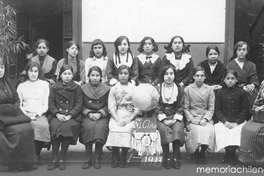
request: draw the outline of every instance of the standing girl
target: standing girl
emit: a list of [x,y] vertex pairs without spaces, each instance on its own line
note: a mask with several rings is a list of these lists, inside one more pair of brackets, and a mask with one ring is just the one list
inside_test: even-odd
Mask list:
[[57,77],[58,80],[59,78],[59,74],[61,69],[63,65],[70,65],[73,69],[73,77],[72,79],[76,84],[81,85],[85,83],[86,76],[85,75],[85,71],[84,62],[78,58],[79,45],[75,42],[73,41],[69,41],[67,44],[66,49],[66,53],[67,53],[65,58],[63,58],[58,62],[57,67],[55,74]]
[[[84,105],[82,113],[83,114],[82,118],[80,142],[84,144],[86,149],[86,160],[82,167],[83,169],[87,169],[93,164],[95,169],[100,169],[101,165],[99,161],[100,156],[102,153],[102,148],[106,141],[108,134],[109,129],[108,128],[109,119],[108,110],[108,98],[110,87],[103,83],[102,82],[102,72],[99,66],[94,66],[90,68],[88,73],[89,81],[88,83],[82,86],[82,88],[84,95]],[[93,144],[95,144],[95,155],[92,161],[92,152]]]
[[139,47],[138,50],[141,54],[136,57],[136,62],[138,65],[138,82],[141,83],[150,83],[154,85],[157,85],[159,81],[160,70],[161,58],[157,55],[153,53],[157,51],[158,51],[158,46],[155,41],[152,37],[144,37],[141,42]]
[[133,58],[132,52],[131,52],[129,39],[125,36],[119,36],[114,43],[115,49],[115,53],[114,53],[112,58],[108,59],[107,66],[106,71],[107,69],[107,77],[110,85],[114,85],[118,82],[118,78],[117,69],[122,65],[126,65],[131,69],[132,73],[130,76],[131,76],[131,81],[134,85],[137,81],[138,77],[138,70],[136,61]]
[[215,126],[216,152],[225,147],[225,155],[221,162],[222,163],[229,163],[232,165],[236,165],[236,158],[235,156],[236,150],[240,145],[241,135],[241,131],[248,112],[248,104],[247,93],[241,89],[236,86],[238,75],[236,71],[232,70],[228,70],[224,76],[224,87],[216,93],[216,102],[215,113],[220,123],[215,124]]
[[[51,86],[50,94],[49,99],[49,110],[51,114],[50,124],[50,128],[52,148],[53,162],[48,166],[48,170],[52,170],[58,167],[61,171],[66,169],[65,160],[66,155],[70,144],[75,145],[78,137],[80,133],[80,124],[82,107],[83,99],[83,94],[80,86],[74,83],[72,79],[73,77],[73,68],[69,65],[63,65],[60,71],[59,76],[59,80],[56,84]],[[61,144],[61,154],[60,159],[58,155],[60,146]]]
[[[20,99],[20,107],[24,114],[31,118],[31,124],[34,130],[35,142],[36,153],[40,164],[41,163],[40,154],[42,148],[46,142],[50,142],[50,136],[49,125],[46,113],[48,109],[48,99],[50,91],[48,82],[39,79],[41,76],[41,69],[39,64],[35,62],[29,62],[26,66],[25,70],[26,72],[26,81],[18,85],[17,91]],[[37,169],[37,165],[35,164],[33,169]]]
[[[169,65],[162,70],[161,77],[162,82],[160,86],[160,95],[159,105],[157,109],[158,115],[157,128],[161,135],[161,144],[163,149],[164,159],[164,168],[169,169],[172,167],[176,169],[180,169],[181,164],[179,160],[180,156],[180,148],[185,142],[183,117],[184,101],[184,93],[182,88],[174,82],[176,73],[176,71],[173,66]],[[173,157],[172,162],[169,155],[170,152],[169,146],[171,142],[173,146]]]
[[54,84],[56,79],[55,73],[57,65],[57,61],[54,58],[47,54],[49,50],[49,43],[47,40],[43,39],[38,39],[35,45],[35,49],[37,53],[37,55],[32,58],[31,57],[31,61],[37,62],[41,67],[43,76],[44,76],[45,80],[47,80],[49,83]]
[[[238,87],[243,88],[248,94],[249,106],[249,110],[251,113],[253,105],[257,95],[257,89],[255,89],[259,86],[259,82],[257,74],[256,65],[247,59],[247,55],[249,51],[249,47],[247,43],[243,41],[240,41],[235,45],[234,50],[234,54],[231,61],[227,63],[226,68],[227,69],[235,70],[237,72],[238,76]],[[248,120],[251,116],[250,114],[247,119]]]
[[90,81],[89,80],[89,77],[87,76],[89,72],[89,69],[93,66],[99,66],[102,71],[102,82],[105,83],[107,82],[106,69],[107,61],[108,59],[105,45],[101,39],[96,39],[92,42],[91,46],[90,57],[85,60],[85,72],[87,77],[86,78],[86,82]]
[[214,147],[214,129],[213,122],[212,118],[214,114],[215,100],[215,95],[213,89],[209,86],[203,83],[205,79],[205,70],[199,66],[194,69],[194,73],[193,80],[194,78],[194,83],[186,87],[184,91],[185,92],[184,111],[187,123],[186,126],[188,132],[186,142],[186,149],[189,154],[194,154],[195,159],[195,163],[200,164],[208,164],[205,155],[205,150],[213,151]]
[[[109,112],[111,116],[109,124],[109,133],[107,141],[106,146],[113,148],[113,160],[110,167],[114,168],[118,167],[123,168],[126,166],[126,159],[129,147],[131,149],[132,130],[135,129],[135,118],[141,110],[134,108],[132,101],[132,93],[135,87],[135,85],[129,82],[131,78],[131,72],[128,66],[122,65],[117,69],[117,73],[119,82],[113,87],[111,89],[109,94],[108,105]],[[122,149],[121,160],[119,153],[121,148]]]
[[192,56],[188,54],[187,53],[188,48],[185,46],[185,42],[181,36],[174,36],[168,45],[163,47],[167,50],[167,51],[161,62],[161,64],[160,68],[164,68],[164,66],[169,65],[173,65],[175,68],[177,72],[176,77],[176,81],[181,87],[186,86],[189,84],[192,77],[194,65],[193,64]]

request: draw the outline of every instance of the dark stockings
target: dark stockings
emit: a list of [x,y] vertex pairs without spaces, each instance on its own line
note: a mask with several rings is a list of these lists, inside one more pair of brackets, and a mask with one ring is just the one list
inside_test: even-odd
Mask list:
[[64,137],[60,136],[60,137],[53,140],[52,140],[51,144],[52,142],[52,149],[53,159],[54,161],[58,161],[59,160],[59,156],[58,156],[60,144],[61,144],[61,157],[60,155],[61,160],[65,160],[65,157],[67,153],[69,145],[70,145],[70,138],[66,137]]
[[95,145],[95,156],[96,158],[100,157],[101,153],[102,155],[102,150],[103,144],[99,142],[96,142]]
[[35,140],[35,144],[36,152],[37,156],[40,157],[40,154],[43,147],[45,143],[46,142],[40,141]]
[[92,144],[85,144],[86,152],[86,159],[88,160],[92,158]]
[[181,142],[178,140],[174,140],[176,141],[173,141],[172,145],[173,143],[173,158],[176,158],[178,161],[180,158],[180,152]]
[[169,149],[169,144],[165,144],[163,146],[162,144],[163,153],[166,161],[167,158],[168,159],[170,154]]

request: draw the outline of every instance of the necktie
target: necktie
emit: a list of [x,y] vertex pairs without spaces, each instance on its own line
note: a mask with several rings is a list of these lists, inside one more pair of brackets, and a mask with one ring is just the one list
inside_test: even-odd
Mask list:
[[151,58],[153,57],[151,56],[146,56],[146,62],[149,63]]

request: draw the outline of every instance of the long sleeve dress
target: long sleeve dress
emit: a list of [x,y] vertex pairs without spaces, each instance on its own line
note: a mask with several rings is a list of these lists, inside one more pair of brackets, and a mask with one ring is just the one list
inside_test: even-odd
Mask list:
[[[71,139],[71,144],[76,144],[78,138],[80,133],[80,125],[83,100],[83,95],[81,87],[72,81],[66,85],[63,85],[61,81],[60,81],[54,85],[51,86],[50,94],[49,99],[49,110],[51,114],[50,125],[51,140],[58,138],[60,136],[66,137],[70,137]],[[72,117],[71,119],[65,122],[60,122],[56,116],[57,112],[58,113],[65,115],[71,115]]]
[[0,165],[4,165],[10,167],[29,166],[33,164],[36,158],[36,154],[34,140],[34,132],[32,127],[30,124],[30,118],[24,115],[24,113],[20,110],[19,105],[19,98],[15,89],[12,85],[10,81],[4,78],[0,78]]
[[138,82],[141,83],[152,83],[156,86],[159,82],[159,77],[161,69],[160,70],[161,59],[159,56],[153,53],[151,56],[147,57],[146,56],[145,54],[141,54],[136,57],[135,59],[137,60],[136,62],[138,65]]
[[[127,84],[129,85],[124,86],[119,83],[116,84],[116,85],[112,87],[109,94],[108,103],[108,107],[110,115],[111,115],[111,113],[115,111],[116,112],[118,117],[124,119],[124,120],[128,118],[135,111],[139,112],[139,109],[134,108],[132,100],[132,95],[133,89],[136,87],[131,83]],[[131,142],[132,136],[132,132],[135,128],[135,120],[133,120],[124,126],[122,127],[118,126],[117,122],[116,121],[113,117],[111,117],[109,123],[109,134],[107,139],[106,146],[111,147],[124,147],[131,148],[132,144]]]
[[[247,93],[243,90],[235,86],[236,87],[229,88],[225,87],[219,90],[216,94],[215,114],[217,118],[219,121],[218,123],[214,125],[215,129],[215,137],[216,141],[215,150],[216,152],[223,148],[231,145],[236,146],[240,146],[241,135],[241,131],[248,113],[248,104]],[[237,123],[238,125],[237,127],[230,129],[226,128],[224,124],[226,121],[229,122],[233,123]]]
[[[98,142],[105,144],[108,134],[109,130],[108,125],[109,121],[108,104],[108,98],[110,87],[103,83],[100,83],[97,87],[93,86],[89,83],[83,85],[82,88],[84,95],[83,107],[82,116],[81,129],[80,142],[84,144],[90,144]],[[95,121],[90,119],[87,115],[87,114],[91,112],[92,113],[101,113],[101,118]]]
[[42,80],[38,80],[33,82],[29,80],[25,82],[18,85],[17,91],[20,99],[20,107],[23,112],[27,115],[27,113],[37,113],[37,115],[36,119],[31,121],[31,124],[34,130],[35,141],[36,140],[46,142],[50,142],[50,136],[49,125],[47,117],[45,113],[47,112],[48,108],[48,99],[50,91],[48,82]]
[[175,67],[176,71],[177,71],[176,78],[177,83],[183,82],[186,87],[190,82],[191,80],[192,79],[194,66],[192,58],[192,56],[186,53],[182,53],[182,55],[180,59],[177,59],[174,53],[173,52],[171,53],[166,53],[161,62],[160,68],[162,69],[163,68],[167,65],[171,65]]
[[[163,119],[159,119],[158,117],[157,124],[157,129],[159,130],[161,137],[161,145],[167,144],[172,142],[176,140],[180,141],[183,146],[185,142],[184,127],[183,117],[184,103],[184,93],[182,89],[178,86],[176,84],[172,85],[174,86],[172,95],[169,100],[166,99],[163,92],[167,90],[164,87],[164,82],[160,87],[160,98],[158,107],[154,110],[159,114],[165,114],[167,118]],[[177,120],[172,126],[168,126],[164,124],[163,120],[165,120],[166,119],[170,120],[173,119]]]
[[[214,151],[214,128],[212,118],[214,114],[215,102],[215,95],[211,87],[205,84],[204,83],[200,89],[194,83],[184,88],[185,95],[184,108],[184,112],[186,120],[187,135],[186,142],[185,146],[188,153],[194,153],[200,145],[208,145],[208,151]],[[204,126],[194,124],[190,123],[193,118],[200,120],[205,118],[207,121],[206,125]]]

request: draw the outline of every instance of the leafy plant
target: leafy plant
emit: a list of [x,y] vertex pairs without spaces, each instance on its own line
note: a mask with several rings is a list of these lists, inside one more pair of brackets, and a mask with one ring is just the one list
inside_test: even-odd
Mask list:
[[8,64],[13,63],[13,59],[14,53],[18,53],[27,48],[29,46],[23,41],[23,37],[21,37],[17,38],[17,34],[16,15],[17,13],[15,9],[10,6],[11,5],[4,6],[3,2],[0,1],[0,56],[4,58],[4,61]]

